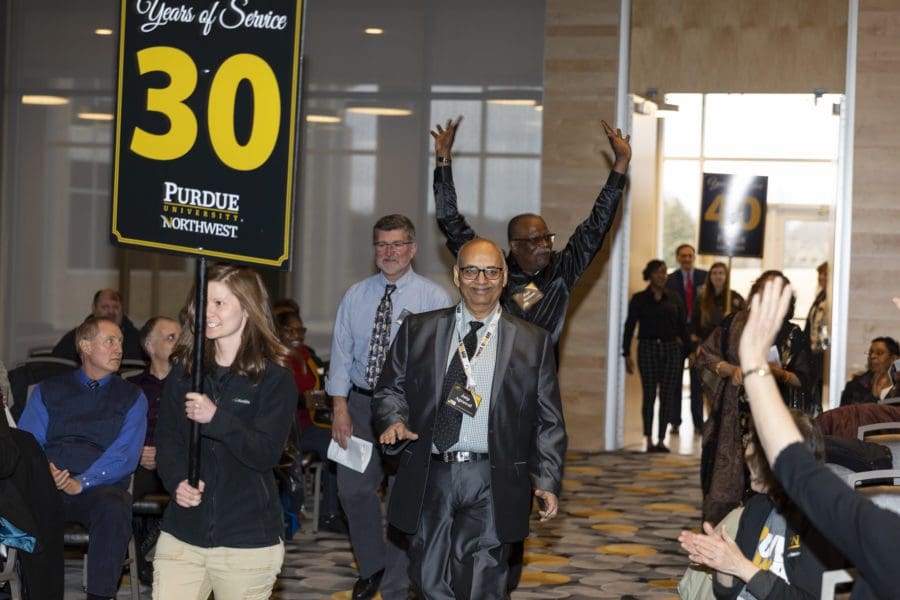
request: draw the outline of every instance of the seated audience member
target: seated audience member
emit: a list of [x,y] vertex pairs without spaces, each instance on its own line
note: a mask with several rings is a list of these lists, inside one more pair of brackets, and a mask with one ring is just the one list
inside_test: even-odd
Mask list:
[[841,406],[862,403],[873,403],[900,395],[900,385],[895,385],[889,373],[892,364],[900,358],[900,346],[896,340],[890,337],[878,337],[872,340],[867,356],[867,371],[851,379],[846,385],[841,395]]
[[[19,549],[18,559],[24,590],[24,598],[32,600],[62,600],[64,584],[63,539],[62,506],[53,481],[45,455],[30,433],[11,428],[5,415],[0,414],[0,516],[36,540],[33,549]],[[2,362],[0,362],[0,407],[5,407],[9,387]]]
[[300,311],[300,307],[296,301],[290,298],[284,298],[274,303],[272,309],[273,318],[277,319],[281,315],[287,313],[291,313],[299,315]]
[[[148,402],[146,434],[144,440],[139,465],[135,471],[133,489],[133,497],[138,500],[149,494],[165,494],[165,488],[156,471],[156,449],[154,439],[154,434],[164,382],[171,369],[170,356],[182,329],[177,322],[166,317],[153,317],[146,322],[140,331],[141,344],[150,359],[150,365],[141,373],[128,379],[142,389]],[[159,533],[159,519],[149,517],[134,523],[134,531],[138,552],[139,575],[142,581],[148,585],[152,583],[152,564],[146,560],[146,555],[155,543]]]
[[89,599],[115,597],[127,547],[131,535],[132,501],[128,488],[130,477],[137,466],[146,429],[147,400],[139,387],[116,376],[122,357],[122,334],[115,322],[105,318],[90,317],[76,329],[75,338],[83,367],[71,373],[46,379],[35,388],[19,423],[22,430],[30,432],[43,448],[62,504],[62,514],[66,522],[77,522],[87,528],[91,538],[88,550],[87,590]]
[[332,436],[330,428],[321,427],[313,423],[310,416],[309,392],[322,389],[318,368],[322,364],[311,348],[305,345],[305,328],[299,314],[291,312],[282,312],[275,317],[276,325],[280,339],[292,352],[289,358],[290,364],[298,390],[297,422],[300,432],[300,445],[303,452],[315,452],[323,462],[322,477],[322,487],[323,497],[320,509],[319,528],[337,532],[346,532],[346,527],[341,519],[338,498],[336,473],[333,465],[327,458],[327,450]]
[[[93,299],[91,316],[110,320],[119,327],[123,335],[122,352],[122,358],[132,360],[147,360],[141,346],[139,332],[131,321],[123,312],[121,301],[121,297],[117,291],[110,289],[101,289],[96,292]],[[69,359],[78,362],[80,354],[76,346],[76,329],[71,330],[62,337],[52,350],[52,356]]]
[[[844,567],[839,554],[809,522],[785,494],[774,478],[762,452],[755,430],[751,427],[744,439],[744,457],[750,473],[750,486],[754,493],[745,503],[734,541],[725,532],[716,532],[708,521],[703,524],[704,533],[683,532],[678,539],[693,561],[714,569],[713,590],[717,598],[731,599],[751,597],[761,600],[790,597],[819,598],[823,570]],[[811,419],[800,411],[792,410],[790,416],[803,435],[805,444],[821,463],[825,450],[822,436]]]
[[860,578],[854,584],[852,598],[897,598],[900,555],[897,551],[897,540],[900,535],[900,516],[877,506],[867,498],[852,489],[825,466],[818,463],[789,414],[767,364],[768,350],[780,328],[792,295],[790,287],[777,279],[767,283],[762,293],[752,299],[750,314],[740,341],[740,365],[755,427],[775,477],[790,498],[810,521],[859,571]]

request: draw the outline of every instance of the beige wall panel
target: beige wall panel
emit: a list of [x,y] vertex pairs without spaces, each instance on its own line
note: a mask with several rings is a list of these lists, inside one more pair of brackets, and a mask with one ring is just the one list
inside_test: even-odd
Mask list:
[[854,163],[854,190],[848,319],[847,360],[848,371],[860,366],[871,338],[881,335],[900,336],[900,312],[892,305],[891,298],[900,293],[900,288],[895,284],[900,278],[900,211],[897,207],[897,191],[900,187],[900,171],[897,166],[900,155],[900,118],[891,99],[896,98],[900,87],[900,3],[895,0],[861,0],[859,15]]
[[[545,49],[542,169],[542,213],[551,228],[560,234],[559,249],[574,227],[587,216],[592,202],[610,170],[603,152],[608,152],[599,119],[614,119],[618,50],[618,1],[574,0],[548,0]],[[603,448],[604,399],[604,373],[607,324],[606,307],[607,282],[604,265],[609,253],[605,247],[574,290],[565,332],[561,344],[560,382],[572,449],[599,450]]]
[[843,91],[848,0],[760,0],[753,2],[742,0],[632,0],[631,91],[639,93],[654,86],[665,92],[808,92],[817,86],[832,91]]

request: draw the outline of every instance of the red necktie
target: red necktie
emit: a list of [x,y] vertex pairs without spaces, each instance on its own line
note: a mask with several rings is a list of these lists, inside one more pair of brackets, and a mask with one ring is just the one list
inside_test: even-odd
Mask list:
[[685,286],[685,290],[686,312],[687,318],[689,322],[691,320],[693,304],[694,294],[694,289],[692,277],[689,271]]

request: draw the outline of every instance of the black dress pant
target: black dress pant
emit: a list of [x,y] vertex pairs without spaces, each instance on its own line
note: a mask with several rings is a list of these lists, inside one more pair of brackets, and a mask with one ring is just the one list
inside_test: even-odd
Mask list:
[[88,553],[87,593],[103,597],[115,597],[118,589],[118,583],[121,577],[127,547],[132,531],[132,498],[126,489],[117,485],[99,485],[74,496],[59,492],[63,505],[65,521],[79,523],[88,530],[90,537]]
[[677,341],[664,341],[649,339],[640,339],[638,347],[638,365],[641,379],[643,400],[642,405],[643,433],[646,438],[651,436],[654,403],[658,392],[659,402],[658,429],[658,439],[660,443],[665,438],[666,428],[675,398],[680,396],[682,366],[683,362],[681,348]]
[[435,461],[431,462],[419,526],[410,544],[409,554],[410,562],[409,571],[412,584],[419,596],[432,600],[486,600],[506,598],[508,573],[509,545],[500,542],[496,532],[490,481],[490,462],[485,460],[465,463],[451,464]]

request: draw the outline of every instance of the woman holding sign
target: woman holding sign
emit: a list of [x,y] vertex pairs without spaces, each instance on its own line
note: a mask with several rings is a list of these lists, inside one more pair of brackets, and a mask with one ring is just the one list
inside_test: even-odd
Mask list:
[[[217,264],[208,270],[204,361],[204,393],[191,392],[191,372],[194,354],[194,292],[190,297],[187,321],[173,355],[175,362],[163,393],[157,435],[158,471],[173,500],[167,507],[154,560],[153,598],[205,599],[213,591],[217,600],[268,598],[284,557],[282,512],[273,472],[280,459],[296,405],[297,392],[291,372],[285,368],[288,351],[275,334],[267,294],[259,276],[251,268]],[[201,423],[199,482],[196,488],[187,481],[190,421]]]

